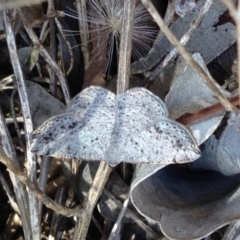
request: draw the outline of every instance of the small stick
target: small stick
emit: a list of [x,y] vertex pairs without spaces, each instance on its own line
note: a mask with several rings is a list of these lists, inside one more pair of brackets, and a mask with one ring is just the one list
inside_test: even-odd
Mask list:
[[[73,67],[74,63],[73,51],[70,43],[66,36],[65,37],[63,26],[62,28],[61,22],[63,21],[59,21],[56,17],[55,19],[55,22],[57,26],[59,31],[61,34],[61,36],[64,40],[67,47],[68,52],[70,57],[70,61],[69,68],[67,69],[63,69],[65,70],[65,74],[68,75],[71,71]],[[62,57],[64,57],[63,55]]]
[[235,240],[239,238],[240,228],[240,222],[239,220],[230,224],[229,225],[225,233],[224,232],[224,237],[223,235],[222,240]]
[[212,77],[206,73],[198,63],[196,63],[192,57],[186,50],[183,46],[182,47],[177,39],[168,28],[165,24],[162,18],[159,14],[154,6],[151,2],[150,0],[142,0],[142,2],[145,6],[159,27],[168,39],[170,42],[178,51],[190,66],[201,76],[204,81],[216,96],[225,108],[229,111],[237,111],[237,110],[228,100],[221,92],[217,86],[216,86]]
[[[135,6],[135,0],[125,0],[124,3],[123,18],[121,35],[120,46],[120,50],[118,70],[117,90],[117,94],[124,92],[128,87],[129,82],[130,66],[131,49],[132,31],[134,12]],[[98,169],[94,179],[87,196],[84,200],[83,205],[85,211],[81,217],[80,217],[75,230],[74,237],[75,240],[80,239],[85,240],[87,235],[88,229],[91,219],[92,214],[96,204],[102,192],[110,174],[112,170],[105,161],[101,161]]]
[[[47,18],[44,22],[41,31],[39,39],[41,43],[42,41],[43,43],[44,37],[46,34],[46,32],[48,24],[49,24],[50,32],[50,54],[53,60],[56,61],[57,57],[56,46],[56,28],[54,19],[49,19]],[[53,69],[51,68],[50,72],[49,70],[50,82],[50,93],[54,96],[56,96],[56,90],[57,92],[56,86],[57,88],[56,80],[56,76]],[[54,10],[53,0],[48,0],[48,6],[46,15],[50,15]]]
[[[33,130],[33,126],[31,116],[29,103],[23,74],[18,56],[14,35],[11,24],[9,16],[10,13],[5,10],[3,13],[3,19],[5,27],[6,39],[11,60],[13,69],[15,76],[15,80],[21,104],[22,113],[24,121],[25,132],[26,144],[26,159],[28,175],[31,180],[35,182],[37,173],[36,171],[37,167],[36,157],[31,151],[31,134]],[[30,214],[30,221],[31,225],[32,233],[35,239],[41,239],[40,220],[38,205],[38,199],[29,190],[28,195]]]
[[[212,115],[216,114],[216,113],[224,110],[224,107],[220,104],[222,103],[217,103],[210,106],[193,113],[187,113],[183,115],[176,120],[177,121],[183,124],[183,125],[187,125],[202,118],[208,117]],[[229,100],[234,106],[238,106],[239,104],[239,100],[238,102],[239,96],[235,96],[229,99]]]
[[39,52],[45,60],[51,67],[54,71],[58,78],[61,84],[62,89],[66,104],[68,104],[70,101],[70,95],[69,91],[64,74],[57,64],[51,57],[47,51],[42,45],[39,40],[37,36],[34,32],[32,28],[29,23],[28,23],[26,18],[21,10],[22,9],[18,9],[19,16],[20,16],[26,30],[29,36],[35,47],[37,47],[37,48]]
[[80,239],[82,240],[86,239],[86,237],[91,219],[92,214],[96,204],[98,200],[101,195],[109,176],[112,170],[108,165],[106,162],[102,161],[100,163],[97,171],[88,193],[84,200],[83,205],[84,210],[78,220],[73,239],[76,240]]
[[[132,46],[132,33],[134,16],[136,0],[133,0],[129,1],[125,0],[124,3],[124,9],[122,26],[121,35],[120,47],[119,62],[118,68],[117,91],[117,97],[120,93],[121,94],[127,90],[129,86],[130,67],[130,63]],[[112,240],[117,232],[118,232],[118,228],[120,227],[120,223],[127,208],[129,200],[129,194],[128,192],[128,196],[124,203],[124,204],[118,217],[117,221],[114,226],[109,237]],[[126,167],[127,167],[125,163],[122,163],[122,167],[123,179],[127,178],[126,177]],[[118,108],[117,106],[117,110],[118,112]],[[118,116],[118,114],[115,115]]]
[[[42,43],[44,40],[45,34],[49,23],[49,19],[46,18],[43,24],[40,35],[39,39]],[[48,6],[47,10],[46,15],[49,15],[53,10],[53,0],[48,0]]]
[[130,63],[132,44],[132,32],[134,15],[135,7],[135,1],[137,0],[131,0],[127,5],[128,0],[124,0],[124,7],[123,18],[121,36],[120,46],[119,61],[118,69],[117,90],[117,95],[118,95],[124,92],[128,89],[129,85],[130,67]]
[[231,0],[222,0],[222,1],[227,7],[231,16],[235,22],[236,23],[237,37],[237,53],[238,59],[237,63],[238,69],[238,80],[239,102],[240,105],[240,4],[239,0],[238,3],[237,8],[236,8]]
[[[191,22],[189,30],[183,35],[179,42],[182,46],[185,46],[188,42],[193,34],[195,29],[200,25],[206,13],[208,12],[214,1],[215,0],[207,0],[202,7],[199,12],[196,18]],[[151,74],[149,78],[150,81],[153,81],[163,70],[169,63],[171,61],[177,56],[178,52],[176,48],[175,48],[170,51],[170,52],[164,59],[154,70]]]
[[[32,238],[31,226],[29,221],[30,217],[28,198],[25,186],[22,184],[14,174],[10,173],[10,177],[13,184],[14,190],[16,197],[17,202],[21,217],[24,234],[26,240],[31,240]],[[0,129],[1,143],[7,155],[15,165],[19,166],[19,164],[15,150],[13,144],[11,140],[11,137],[7,128],[1,108],[0,109]]]
[[[42,159],[40,169],[40,173],[38,182],[38,186],[41,191],[45,192],[45,189],[48,178],[48,171],[51,160],[52,159],[48,156],[42,156]],[[42,214],[42,208],[43,206],[42,202],[39,202],[39,211],[40,217]],[[39,157],[40,159],[40,156]]]
[[3,175],[1,171],[0,174],[0,181],[1,185],[5,191],[7,196],[9,200],[9,202],[11,206],[16,213],[20,215],[20,212],[17,204],[15,200],[15,197],[11,189],[8,185],[8,184]]
[[108,239],[108,240],[112,240],[116,239],[119,227],[121,226],[121,222],[127,209],[130,197],[128,192],[128,195],[124,202],[120,212],[118,216],[118,218],[113,227],[110,235]]
[[26,0],[22,1],[16,0],[12,0],[7,2],[1,1],[0,8],[0,10],[3,10],[11,8],[15,8],[23,6],[27,4],[39,4],[44,1],[46,0]]
[[[84,212],[83,208],[80,206],[70,209],[62,206],[56,203],[45,194],[28,178],[26,174],[21,171],[19,167],[18,167],[14,164],[12,162],[7,156],[4,152],[2,148],[0,146],[0,162],[1,162],[24,184],[28,187],[37,198],[45,204],[45,206],[51,209],[56,212],[56,213],[61,214],[67,217],[71,217],[75,216],[77,217],[81,216]],[[33,238],[36,239],[36,237]]]
[[[156,66],[159,61],[159,59],[158,54],[162,47],[162,40],[164,36],[160,29],[159,32],[154,44],[147,55],[145,57],[141,58],[135,62],[131,64],[131,73],[133,74],[146,72],[146,71],[151,69],[155,66]],[[165,22],[167,26],[169,26],[173,18],[175,11],[174,6],[172,1],[168,1],[168,4],[166,12],[164,16],[164,22]]]
[[80,33],[81,49],[83,53],[84,59],[85,69],[88,69],[90,60],[90,50],[89,41],[90,43],[89,36],[89,30],[87,22],[84,20],[87,19],[87,13],[86,0],[76,0],[76,6],[78,14],[78,18]]
[[15,127],[15,131],[16,130],[19,142],[21,148],[24,149],[24,146],[23,141],[22,141],[20,132],[19,127],[17,121],[17,119],[14,106],[14,97],[17,92],[15,88],[12,92],[10,100],[11,110],[11,111],[13,118],[13,122]]
[[[155,232],[139,218],[139,216],[131,210],[127,208],[126,211],[125,215],[128,217],[129,217],[140,227],[145,231],[146,231],[149,237],[149,238],[154,239],[160,239],[160,235]],[[115,204],[121,209],[122,207],[122,203],[117,199],[116,199],[114,195],[105,189],[104,192],[105,195]]]

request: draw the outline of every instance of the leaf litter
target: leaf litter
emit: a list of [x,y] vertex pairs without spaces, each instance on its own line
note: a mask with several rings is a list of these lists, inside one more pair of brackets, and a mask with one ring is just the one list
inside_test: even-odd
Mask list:
[[[238,130],[238,123],[227,126],[218,140],[212,134],[221,122],[225,113],[224,109],[206,119],[200,115],[198,120],[187,126],[183,126],[174,120],[185,113],[196,112],[217,102],[212,93],[198,76],[183,62],[179,62],[180,58],[161,73],[150,88],[151,92],[143,88],[135,88],[144,86],[148,74],[143,66],[149,66],[148,62],[150,58],[147,54],[152,44],[146,46],[146,42],[151,42],[156,35],[156,30],[146,31],[144,19],[151,19],[150,15],[143,19],[140,13],[134,37],[133,50],[138,50],[133,55],[133,62],[137,59],[141,62],[137,72],[142,72],[146,75],[136,75],[139,85],[132,83],[133,88],[118,96],[106,89],[98,87],[90,87],[83,90],[72,99],[66,110],[63,104],[34,83],[26,82],[29,103],[34,126],[38,128],[33,132],[32,150],[41,155],[48,155],[56,157],[98,161],[106,160],[112,167],[122,162],[137,163],[154,163],[153,165],[137,164],[130,190],[132,201],[142,200],[147,192],[139,191],[137,198],[136,191],[146,180],[152,184],[148,190],[157,189],[156,182],[151,180],[153,175],[170,164],[174,167],[176,163],[189,163],[181,165],[183,168],[190,167],[195,169],[210,169],[228,176],[239,174]],[[89,72],[89,80],[84,79],[84,85],[88,86],[97,83],[93,80],[99,73],[104,76],[101,85],[107,88],[105,75],[117,55],[121,26],[113,33],[114,28],[102,29],[110,25],[105,21],[110,19],[109,9],[113,6],[118,7],[111,14],[120,21],[123,8],[123,1],[104,1],[100,6],[98,1],[88,0],[87,3],[90,7],[86,19],[77,13],[81,20],[96,25],[96,19],[103,19],[98,25],[90,28],[91,41],[93,48],[89,66],[84,68]],[[187,47],[190,52],[198,51],[204,58],[199,60],[206,71],[205,64],[210,62],[235,42],[234,25],[229,21],[220,24],[220,19],[226,10],[225,6],[217,0],[213,5],[201,24],[196,30],[196,34],[191,37]],[[188,29],[191,21],[204,2],[189,0],[182,1],[174,0],[175,11],[180,17],[175,23],[171,24],[171,30],[180,38]],[[153,45],[152,50],[156,51],[155,59],[147,71],[151,72],[156,63],[172,48],[165,38],[158,42],[159,46]],[[135,205],[138,211],[148,219],[151,214],[147,213],[146,207],[152,211],[151,201],[157,197],[154,191],[149,194],[141,207]],[[39,76],[45,75],[45,65],[38,59],[36,63]],[[198,146],[202,143],[206,145],[203,156],[196,161],[199,156]],[[36,78],[36,72],[28,69],[25,73],[28,79]],[[158,96],[166,97],[166,84],[171,87],[166,99],[166,106]],[[112,201],[113,196],[107,195],[108,204],[101,202],[103,209]],[[71,32],[71,25],[63,24],[66,34]],[[99,230],[104,236],[106,232],[105,225]],[[100,7],[106,11],[94,11],[94,6]],[[112,214],[116,215],[119,210],[116,204]],[[146,15],[144,7],[138,2],[136,7],[141,7]],[[211,156],[216,157],[215,162],[208,161]],[[142,42],[145,46],[136,46],[136,42]],[[115,182],[110,179],[109,185],[114,187]],[[162,79],[163,89],[159,84],[158,79]],[[93,176],[87,177],[91,185]],[[158,202],[156,209],[160,209],[162,205]],[[148,232],[147,228],[140,224],[141,228]],[[102,38],[101,42],[93,41],[98,38]],[[109,78],[110,82],[114,85],[114,79]],[[47,80],[41,79],[41,83],[45,84]],[[178,236],[171,236],[171,238],[178,239],[180,232]],[[82,60],[73,62],[83,64]],[[135,68],[134,62],[132,68],[134,74]],[[136,34],[138,29],[143,34]],[[214,144],[207,142],[214,139]],[[228,98],[231,94],[224,92]],[[91,169],[91,161],[87,164]],[[1,90],[5,95],[7,90]],[[68,62],[68,58],[61,61]],[[24,51],[19,51],[20,56]],[[104,42],[104,46],[98,43]],[[93,233],[89,230],[89,236]],[[141,239],[147,239],[141,235]],[[46,47],[47,42],[43,41]],[[103,215],[107,222],[107,217]],[[133,232],[138,230],[133,228]]]

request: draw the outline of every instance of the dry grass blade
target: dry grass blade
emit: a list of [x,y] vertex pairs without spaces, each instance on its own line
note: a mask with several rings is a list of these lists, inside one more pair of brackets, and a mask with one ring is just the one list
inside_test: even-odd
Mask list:
[[0,10],[2,10],[6,9],[19,7],[32,4],[41,4],[39,3],[43,2],[47,0],[13,0],[6,2],[2,0],[0,2]]
[[[160,235],[155,232],[144,222],[140,219],[138,215],[128,208],[126,208],[125,215],[126,216],[130,217],[137,225],[147,232],[148,236],[152,239],[160,239]],[[119,209],[122,209],[123,207],[122,203],[118,200],[115,197],[115,196],[105,189],[104,192],[105,195],[113,202],[117,205]]]
[[228,227],[222,239],[223,240],[235,240],[239,238],[240,228],[240,222],[238,219],[238,221],[231,223]]
[[[135,1],[124,1],[123,21],[122,26],[121,38],[120,43],[120,49],[118,74],[117,93],[119,94],[125,91],[128,87],[129,81],[128,82],[130,71],[131,44],[132,38],[132,32],[133,20],[135,5]],[[112,169],[105,162],[101,161],[98,169],[94,179],[87,196],[84,201],[83,206],[85,210],[83,214],[79,219],[74,235],[74,239],[82,239],[82,240],[86,239],[88,229],[91,219],[92,213],[97,202],[104,188],[106,182]]]
[[[26,160],[28,175],[32,181],[36,181],[36,171],[37,167],[36,156],[31,151],[31,134],[33,130],[33,126],[31,116],[27,93],[24,79],[23,74],[18,56],[17,49],[14,36],[9,16],[9,11],[8,13],[6,9],[3,13],[3,17],[5,28],[6,38],[9,52],[15,76],[15,82],[17,87],[21,105],[24,122],[26,143]],[[29,191],[28,196],[30,212],[31,226],[33,236],[37,239],[41,239],[40,220],[38,204],[38,199],[33,195],[31,191]]]
[[[237,52],[238,60],[237,64],[238,68],[238,86],[240,86],[240,4],[239,0],[238,3],[237,8],[236,8],[231,0],[222,0],[222,1],[227,7],[229,11],[229,12],[233,19],[236,23],[237,33]],[[239,91],[239,105],[240,103],[240,87],[238,87]]]
[[18,11],[18,12],[20,16],[26,30],[31,40],[35,47],[37,47],[37,48],[39,52],[45,60],[51,67],[57,76],[61,84],[62,89],[65,99],[66,103],[69,103],[70,101],[70,95],[69,91],[63,71],[59,68],[58,64],[52,59],[48,52],[42,45],[39,40],[37,36],[34,32],[23,13],[19,8]]
[[[182,46],[185,46],[188,42],[193,34],[195,29],[200,25],[205,15],[213,4],[214,0],[207,0],[200,10],[196,18],[191,22],[189,30],[183,35],[179,42]],[[154,80],[162,71],[170,62],[172,60],[176,57],[178,52],[176,48],[174,48],[164,59],[156,69],[151,73],[150,80]]]
[[[85,68],[86,70],[89,66],[90,56],[89,36],[89,32],[88,25],[84,19],[87,19],[86,0],[77,0],[76,3],[76,5],[79,17],[78,17],[80,33],[81,43],[81,47],[83,54],[84,58]],[[81,16],[83,17],[80,17]]]
[[151,2],[150,0],[142,0],[142,2],[145,6],[162,31],[168,39],[170,42],[178,51],[190,66],[198,73],[213,92],[214,94],[219,100],[224,107],[229,111],[237,111],[237,109],[230,103],[226,97],[224,97],[220,90],[217,88],[212,77],[207,74],[194,60],[192,57],[186,50],[179,42],[177,39],[168,28],[165,24],[162,18],[159,14],[154,6]]
[[117,237],[118,229],[121,225],[121,222],[127,209],[129,201],[130,195],[129,197],[129,192],[128,195],[125,201],[124,202],[120,212],[118,218],[113,227],[110,235],[108,239],[109,240],[113,240]]
[[[72,209],[67,208],[60,205],[56,203],[44,194],[20,169],[14,164],[11,161],[4,152],[2,148],[0,146],[0,162],[2,162],[14,175],[18,177],[21,182],[26,185],[39,200],[45,204],[45,206],[51,209],[56,212],[56,213],[61,214],[67,217],[80,216],[82,216],[84,211],[82,207],[78,206]],[[36,239],[36,238],[37,237],[33,238]]]
[[132,31],[134,14],[135,6],[135,1],[133,0],[128,5],[127,7],[126,4],[126,0],[124,3],[124,10],[123,15],[124,15],[122,24],[122,28],[120,44],[119,62],[118,69],[117,91],[117,94],[120,94],[127,90],[129,86],[130,65],[131,50],[132,42]]
[[95,176],[88,193],[84,200],[83,205],[84,210],[78,220],[73,239],[77,240],[78,239],[82,239],[82,240],[86,239],[87,234],[93,211],[98,200],[101,195],[106,182],[107,182],[109,175],[110,174],[112,169],[110,168],[106,162],[102,161],[101,161],[98,169]]
[[[21,216],[22,224],[24,233],[26,237],[26,240],[31,240],[32,238],[31,228],[30,223],[28,220],[30,217],[29,206],[27,194],[25,186],[20,182],[16,175],[10,173],[10,177],[13,184],[14,190],[15,193],[18,206]],[[15,165],[19,166],[19,165],[16,153],[9,133],[7,129],[3,114],[0,107],[0,127],[1,143],[6,152],[7,155]]]

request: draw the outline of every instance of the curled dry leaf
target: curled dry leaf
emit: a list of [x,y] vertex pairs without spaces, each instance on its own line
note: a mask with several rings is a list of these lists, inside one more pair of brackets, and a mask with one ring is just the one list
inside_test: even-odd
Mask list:
[[240,218],[239,206],[240,202],[240,190],[238,186],[240,182],[240,174],[228,177],[214,171],[193,171],[187,168],[182,168],[175,165],[163,166],[158,165],[157,170],[152,164],[151,171],[146,169],[146,166],[140,165],[136,173],[136,177],[132,183],[131,190],[131,198],[134,205],[141,214],[160,224],[161,229],[166,237],[173,239],[201,239],[230,222]]
[[194,163],[190,163],[189,166],[193,169],[199,170],[204,169],[204,170],[209,169],[222,173],[223,175],[230,176],[235,175],[240,173],[240,151],[239,147],[240,137],[240,127],[239,116],[233,116],[219,138],[219,141],[214,135],[209,138],[204,144],[204,149],[202,154],[200,158],[195,161]]
[[[218,101],[213,93],[205,83],[198,73],[195,72],[192,68],[185,64],[185,68],[182,74],[176,77],[173,82],[169,92],[165,99],[166,105],[169,111],[170,118],[176,119],[182,115],[188,113],[193,113],[212,105],[218,102]],[[223,111],[219,112],[214,115],[207,118],[200,116],[198,121],[189,124],[188,127],[191,129],[194,136],[197,141],[198,145],[204,142],[215,130],[218,126],[222,119],[225,113],[224,109]],[[209,74],[209,73],[200,54],[196,52],[193,56],[194,60],[198,62],[205,71]],[[225,96],[229,97],[232,95],[223,89],[216,83],[215,83]]]
[[167,118],[167,110],[164,103],[156,96],[144,88],[134,88],[124,93],[117,96],[104,88],[98,87],[89,87],[75,97],[69,105],[66,113],[57,116],[50,119],[41,125],[33,134],[32,151],[41,155],[47,155],[59,157],[81,159],[91,161],[105,160],[109,165],[114,166],[120,162],[139,163],[160,163],[165,164],[190,162],[199,157],[200,153],[194,139],[189,131],[183,126],[174,121]]

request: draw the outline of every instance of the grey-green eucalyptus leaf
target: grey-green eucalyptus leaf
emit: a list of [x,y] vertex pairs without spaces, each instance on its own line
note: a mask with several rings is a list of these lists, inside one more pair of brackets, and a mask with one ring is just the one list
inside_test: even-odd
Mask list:
[[44,89],[38,84],[31,81],[25,81],[26,83],[26,88],[28,96],[31,114],[33,122],[34,128],[38,127],[39,126],[45,121],[51,117],[61,113],[65,111],[65,107],[63,103],[62,103],[57,99],[51,95]]
[[[198,73],[197,73],[189,66],[185,64],[185,68],[182,74],[176,77],[173,81],[172,85],[168,94],[166,97],[165,102],[168,109],[170,118],[175,119],[186,113],[193,113],[200,110],[210,106],[218,102],[217,98],[215,96],[205,83]],[[207,118],[201,118],[196,122],[190,123],[188,126],[191,130],[198,144],[199,145],[205,141],[215,130],[218,126],[222,119],[225,113],[225,110]],[[207,69],[201,56],[198,52],[193,55],[194,60],[209,74],[210,74]],[[216,85],[222,92],[226,97],[230,97],[232,95],[223,89],[216,83]]]

